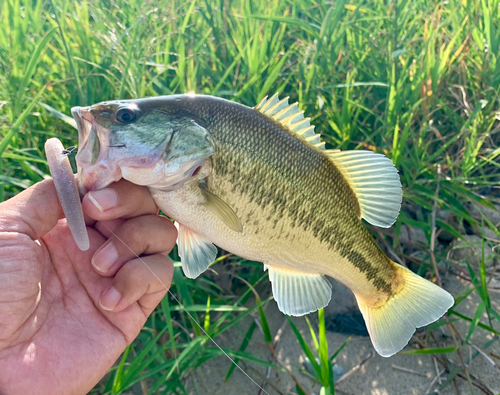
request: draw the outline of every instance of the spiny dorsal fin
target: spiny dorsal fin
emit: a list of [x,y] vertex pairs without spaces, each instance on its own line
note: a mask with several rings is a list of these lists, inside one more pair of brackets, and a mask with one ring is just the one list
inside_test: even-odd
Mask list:
[[297,103],[289,105],[288,102],[288,96],[280,101],[278,97],[278,92],[268,99],[267,95],[254,109],[258,111],[284,126],[292,133],[299,137],[310,145],[324,151],[325,145],[320,139],[320,135],[314,133],[314,126],[310,124],[310,118],[304,118],[303,111],[299,110]]
[[342,173],[353,190],[358,200],[361,211],[361,217],[373,225],[385,228],[390,227],[396,220],[401,206],[402,198],[402,190],[397,169],[389,159],[383,155],[366,150],[352,151],[327,150],[326,153],[332,160],[336,166]]

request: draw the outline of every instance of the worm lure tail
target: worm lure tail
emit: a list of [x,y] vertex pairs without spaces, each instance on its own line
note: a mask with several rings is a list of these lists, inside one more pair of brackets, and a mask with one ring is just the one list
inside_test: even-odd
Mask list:
[[89,249],[89,239],[84,219],[80,197],[75,177],[72,171],[70,163],[67,156],[72,150],[64,148],[60,140],[56,138],[51,138],[45,142],[45,150],[50,171],[53,178],[57,193],[71,232],[76,243],[80,250],[85,251]]

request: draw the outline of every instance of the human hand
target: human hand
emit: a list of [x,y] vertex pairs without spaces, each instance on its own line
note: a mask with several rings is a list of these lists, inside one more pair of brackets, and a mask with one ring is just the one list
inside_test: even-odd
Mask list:
[[[0,205],[0,395],[47,394],[86,394],[105,374],[124,350],[136,337],[152,311],[165,295],[172,279],[173,267],[167,255],[176,242],[176,229],[168,219],[157,215],[158,210],[147,189],[122,180],[103,190],[85,195],[82,203],[85,214],[92,218],[87,221],[91,248],[83,252],[78,249],[67,226],[52,180],[39,183]],[[151,272],[116,236],[122,240],[150,266],[161,282]]]

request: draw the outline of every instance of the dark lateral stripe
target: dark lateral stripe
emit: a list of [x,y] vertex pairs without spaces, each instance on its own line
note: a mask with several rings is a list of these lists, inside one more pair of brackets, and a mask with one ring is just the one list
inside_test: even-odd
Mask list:
[[392,295],[392,289],[391,284],[387,283],[383,278],[379,276],[379,270],[372,265],[360,254],[356,252],[351,250],[347,255],[347,259],[366,276],[367,279],[372,282],[375,287],[380,291]]
[[[260,226],[278,227],[279,220],[285,216],[289,217],[293,228],[301,228],[304,232],[308,232],[332,250],[344,257],[370,281],[377,290],[391,294],[391,284],[383,278],[389,274],[385,267],[387,259],[377,246],[355,212],[357,201],[353,193],[336,167],[323,155],[286,133],[282,133],[276,125],[255,112],[244,114],[238,109],[230,114],[216,113],[222,127],[213,127],[211,131],[218,143],[218,152],[213,158],[213,168],[214,186],[218,177],[230,182],[233,193],[244,196],[249,201],[257,205],[270,214]],[[286,175],[271,169],[284,169]]]
[[[344,222],[344,226],[340,225],[343,219],[339,220],[339,226],[333,226],[319,214],[300,196],[289,198],[292,194],[282,183],[273,188],[266,187],[264,180],[266,176],[259,171],[259,166],[255,166],[254,170],[245,174],[241,172],[231,172],[236,166],[232,166],[224,159],[216,162],[214,168],[220,177],[228,177],[236,190],[263,209],[272,204],[272,214],[267,220],[272,228],[276,228],[278,220],[285,215],[291,219],[292,227],[300,227],[305,232],[311,232],[315,238],[328,245],[330,249],[339,253],[356,267],[377,290],[392,295],[391,285],[380,276],[380,269],[371,264],[362,254],[353,250],[354,244],[349,242],[350,237],[346,236],[346,228],[352,225],[352,227],[363,226],[362,224],[349,224],[348,220]],[[269,174],[266,181],[272,184],[274,180],[269,180]],[[366,237],[362,232],[358,237]],[[360,220],[355,218],[356,223]]]

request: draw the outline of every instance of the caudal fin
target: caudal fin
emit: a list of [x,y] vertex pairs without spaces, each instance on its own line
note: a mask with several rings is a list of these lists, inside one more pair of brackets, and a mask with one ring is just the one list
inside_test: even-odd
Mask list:
[[408,343],[416,329],[427,325],[439,319],[454,303],[454,299],[448,292],[399,265],[395,264],[399,272],[404,278],[405,284],[400,292],[392,297],[383,305],[376,308],[370,307],[363,299],[356,296],[359,307],[365,320],[368,331],[375,350],[383,357],[389,357],[401,350]]

